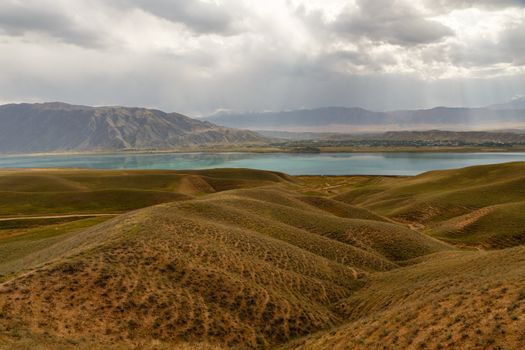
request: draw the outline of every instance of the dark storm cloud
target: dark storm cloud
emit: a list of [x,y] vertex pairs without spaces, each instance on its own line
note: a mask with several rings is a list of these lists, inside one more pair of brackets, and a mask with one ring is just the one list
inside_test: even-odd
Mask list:
[[228,34],[232,32],[235,20],[229,10],[223,6],[213,3],[203,2],[199,0],[134,0],[126,2],[126,4],[133,4],[139,8],[156,16],[176,23],[180,23],[192,30],[198,33],[205,33]]
[[52,7],[44,2],[30,1],[21,1],[3,0],[0,4],[0,33],[11,36],[22,36],[29,33],[33,33],[46,35],[68,43],[82,46],[95,47],[103,46],[104,42],[103,37],[95,31],[85,29],[78,25],[74,20],[58,9]]
[[408,2],[400,1],[378,0],[374,1],[364,0],[357,1],[358,11],[346,10],[339,15],[333,24],[334,29],[342,35],[346,36],[350,39],[358,37],[365,38],[370,40],[405,46],[424,44],[435,42],[453,34],[453,30],[438,22],[427,19],[420,13]]

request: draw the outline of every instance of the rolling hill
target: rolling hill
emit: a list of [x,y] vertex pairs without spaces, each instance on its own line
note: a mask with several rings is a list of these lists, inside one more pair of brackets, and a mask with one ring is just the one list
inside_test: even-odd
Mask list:
[[[278,173],[244,169],[223,169],[199,171],[124,171],[56,170],[8,171],[0,174],[0,189],[37,198],[41,193],[100,196],[98,191],[123,191],[123,199],[135,204],[117,208],[103,200],[97,205],[99,213],[119,214],[106,218],[95,217],[43,224],[32,219],[32,225],[19,227],[21,219],[0,227],[0,272],[0,347],[23,349],[90,349],[94,348],[191,349],[360,349],[519,348],[525,339],[525,259],[523,243],[511,229],[522,229],[524,163],[513,163],[426,173],[416,177],[292,177]],[[39,213],[85,213],[84,200],[80,200]],[[175,196],[152,203],[134,198],[134,191],[167,193]],[[453,229],[465,223],[472,231],[457,231],[462,239],[453,240]],[[34,212],[45,205],[34,202]],[[463,249],[464,245],[475,245],[479,249]]]
[[156,110],[140,108],[114,107],[98,107],[78,106],[61,103],[43,103],[41,104],[13,104],[0,106],[0,153],[18,153],[70,151],[132,150],[155,149],[167,149],[200,145],[262,143],[265,138],[251,131],[230,129],[194,119],[175,113],[166,113]]
[[525,236],[521,220],[525,198],[525,165],[520,162],[503,164],[471,167],[462,169],[430,172],[408,179],[398,178],[379,183],[373,182],[339,195],[335,199],[354,205],[361,206],[392,219],[410,224],[430,234],[452,242],[491,247],[507,247],[525,243]]
[[285,345],[281,349],[445,349],[519,349],[523,347],[525,336],[524,328],[525,324],[525,246],[498,251],[481,252],[442,253],[431,256],[414,265],[373,276],[366,286],[339,304],[348,322],[343,325]]
[[125,212],[157,204],[191,199],[197,196],[234,189],[239,187],[248,188],[262,186],[284,181],[289,181],[287,176],[277,173],[238,169],[234,171],[223,170],[191,171],[129,171],[41,170],[5,170],[0,172],[0,274],[8,274],[35,264],[40,263],[46,259],[44,252],[46,248],[76,234],[81,230],[105,221]]

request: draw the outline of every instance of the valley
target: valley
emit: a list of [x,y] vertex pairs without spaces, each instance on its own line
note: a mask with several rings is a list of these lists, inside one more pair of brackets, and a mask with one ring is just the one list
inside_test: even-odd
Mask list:
[[519,348],[525,341],[525,237],[523,229],[525,163],[517,162],[429,172],[416,176],[291,176],[277,172],[243,169],[181,170],[92,170],[58,169],[2,170],[0,176],[0,347],[22,349],[91,349],[96,348],[189,349],[363,349]]
[[525,350],[525,0],[488,1],[208,0],[29,1],[0,0],[0,307],[0,350]]

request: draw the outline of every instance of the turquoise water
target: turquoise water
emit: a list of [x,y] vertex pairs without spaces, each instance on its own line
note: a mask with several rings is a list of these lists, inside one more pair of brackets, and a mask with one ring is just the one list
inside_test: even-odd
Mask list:
[[306,154],[267,153],[263,154],[251,153],[169,153],[86,155],[7,156],[0,156],[0,168],[85,168],[108,169],[198,169],[221,168],[252,168],[279,171],[294,175],[414,175],[431,170],[458,168],[467,166],[517,161],[525,161],[525,153],[340,153]]

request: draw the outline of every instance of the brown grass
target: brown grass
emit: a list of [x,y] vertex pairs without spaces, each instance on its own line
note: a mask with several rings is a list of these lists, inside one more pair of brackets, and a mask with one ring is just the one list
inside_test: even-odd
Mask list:
[[507,250],[486,253],[474,252],[448,253],[435,255],[416,265],[373,276],[367,286],[339,304],[344,311],[349,322],[336,329],[319,333],[286,346],[287,349],[360,349],[381,348],[418,349],[422,348],[435,349],[496,349],[501,348],[520,349],[525,342],[525,248],[520,247]]
[[[461,171],[432,173],[413,178],[320,177],[290,178],[283,174],[246,170],[213,170],[180,174],[150,174],[149,189],[182,193],[188,198],[133,211],[88,228],[59,236],[36,233],[39,228],[27,227],[37,237],[56,240],[42,246],[16,260],[16,269],[0,285],[0,348],[31,349],[81,348],[208,349],[261,349],[282,347],[288,349],[366,349],[519,348],[525,341],[525,251],[523,246],[492,251],[460,250],[429,235],[463,245],[467,236],[477,247],[495,238],[513,237],[514,229],[522,224],[522,202],[511,202],[520,195],[506,190],[500,198],[493,192],[520,182],[519,164],[466,169]],[[121,184],[121,190],[147,182],[124,172],[100,179],[75,171],[73,176],[52,186],[67,186],[72,193]],[[429,213],[423,221],[410,220],[410,205],[416,213]],[[3,239],[28,239],[34,236],[5,235]],[[460,201],[465,212],[456,215],[455,209]],[[426,225],[413,231],[405,223]],[[464,204],[483,197],[478,206]],[[515,172],[503,179],[509,167]],[[36,191],[20,185],[19,191]],[[454,235],[461,237],[461,242],[453,240]],[[73,225],[73,221],[55,225]]]

